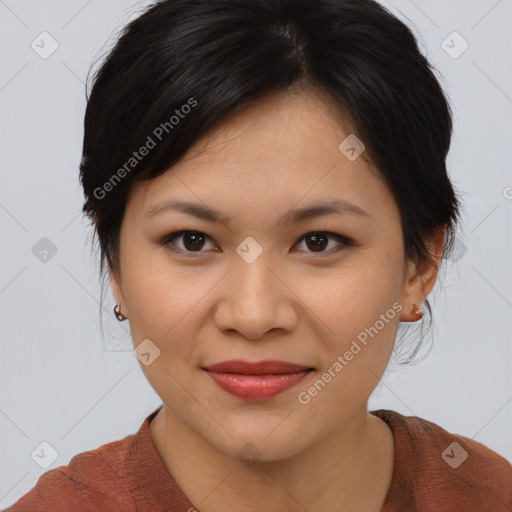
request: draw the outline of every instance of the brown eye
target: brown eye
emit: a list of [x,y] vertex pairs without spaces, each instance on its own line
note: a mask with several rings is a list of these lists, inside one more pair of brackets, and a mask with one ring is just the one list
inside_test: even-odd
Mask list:
[[[332,252],[336,252],[352,245],[353,245],[351,241],[345,237],[334,233],[322,232],[314,232],[304,235],[300,240],[300,241],[304,240],[306,247],[310,250],[305,252],[321,253]],[[329,245],[329,240],[333,239],[339,242],[338,248],[334,247],[334,249],[325,250]]]
[[[297,243],[301,242],[305,244],[307,250],[299,252],[306,252],[322,254],[331,254],[339,251],[354,245],[351,240],[341,235],[335,233],[323,232],[311,232],[301,237]],[[208,249],[203,250],[208,240],[213,240],[209,236],[201,232],[182,230],[184,231],[175,232],[168,235],[161,240],[160,244],[168,248],[173,251],[187,254],[208,252]],[[338,245],[330,248],[331,239],[337,241]],[[212,244],[212,250],[216,251],[215,244]],[[181,239],[181,245],[177,242]]]
[[324,234],[315,234],[313,235],[309,235],[306,239],[306,243],[307,247],[311,249],[314,252],[319,252],[324,251],[328,244],[328,237]]
[[204,246],[205,238],[202,234],[194,233],[187,233],[183,235],[183,244],[186,249],[191,251],[200,250]]
[[[173,250],[188,252],[206,252],[201,250],[204,248],[206,241],[209,237],[203,233],[195,231],[180,231],[182,232],[173,233],[167,236],[162,240],[161,244],[166,246],[169,245],[174,245],[178,248]],[[178,246],[175,242],[175,240],[182,239],[182,247]]]

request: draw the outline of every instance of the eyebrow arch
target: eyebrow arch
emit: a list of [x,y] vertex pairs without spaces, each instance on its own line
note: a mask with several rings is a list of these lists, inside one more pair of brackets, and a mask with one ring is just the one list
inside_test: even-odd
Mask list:
[[[348,214],[366,218],[371,218],[369,214],[358,206],[346,200],[339,199],[337,200],[318,203],[299,209],[291,210],[282,217],[280,223],[296,223],[309,218],[333,214]],[[146,218],[150,218],[164,211],[171,210],[175,210],[201,219],[213,223],[223,223],[227,225],[230,220],[220,213],[206,206],[198,204],[175,200],[165,202],[159,203],[148,210],[146,214]]]

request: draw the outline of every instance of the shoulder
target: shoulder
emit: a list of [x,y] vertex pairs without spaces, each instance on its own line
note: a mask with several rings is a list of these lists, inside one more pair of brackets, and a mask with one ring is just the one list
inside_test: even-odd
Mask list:
[[125,461],[133,435],[129,435],[123,439],[106,444],[96,449],[78,454],[72,458],[67,466],[60,466],[41,475],[33,488],[4,512],[32,512],[36,509],[40,512],[91,511],[105,510],[129,512],[134,509],[132,500],[126,486],[125,473]]
[[396,489],[407,489],[414,494],[416,504],[431,504],[435,498],[441,503],[453,503],[453,509],[449,507],[445,510],[458,510],[462,503],[467,503],[465,511],[490,509],[510,512],[512,508],[512,465],[503,457],[484,445],[472,439],[449,432],[437,424],[415,416],[405,416],[390,410],[371,411],[388,424],[393,432],[395,443],[395,468],[400,474],[395,477]]

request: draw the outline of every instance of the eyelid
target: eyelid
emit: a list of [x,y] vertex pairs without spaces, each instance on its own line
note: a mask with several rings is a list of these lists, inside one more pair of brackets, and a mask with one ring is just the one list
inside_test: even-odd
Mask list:
[[[188,229],[183,229],[172,232],[162,238],[159,243],[161,246],[165,247],[172,243],[176,239],[188,233],[198,234],[203,235],[208,239],[214,241],[213,237],[201,231]],[[184,254],[192,255],[204,253],[209,251],[185,251],[179,248],[174,248],[170,250]]]
[[[325,251],[316,253],[312,251],[298,251],[318,256],[334,254],[356,245],[354,241],[343,235],[329,231],[316,230],[318,231],[310,231],[300,236],[293,245],[293,248],[309,236],[316,235],[324,235],[331,239],[335,239],[340,243],[341,247],[329,251]],[[182,229],[168,234],[161,239],[159,243],[162,246],[166,246],[172,243],[176,239],[188,233],[191,233],[203,235],[209,240],[214,241],[213,237],[201,231],[189,229]],[[183,254],[192,255],[211,252],[209,251],[187,251],[177,248],[172,250]]]
[[295,243],[294,246],[301,242],[309,236],[316,235],[324,235],[331,239],[337,240],[341,244],[336,248],[328,251],[324,251],[316,253],[313,251],[298,251],[306,254],[320,257],[325,256],[336,254],[349,248],[355,246],[355,243],[349,238],[338,233],[327,231],[318,230],[316,231],[310,231],[301,236]]

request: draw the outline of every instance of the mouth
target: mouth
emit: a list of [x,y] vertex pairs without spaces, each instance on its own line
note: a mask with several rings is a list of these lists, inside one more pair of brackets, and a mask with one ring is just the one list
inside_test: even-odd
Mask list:
[[227,361],[202,368],[213,381],[223,390],[239,398],[246,400],[264,400],[269,399],[297,385],[309,374],[315,370],[313,368],[283,361],[265,361],[254,363],[238,360],[234,361]]

